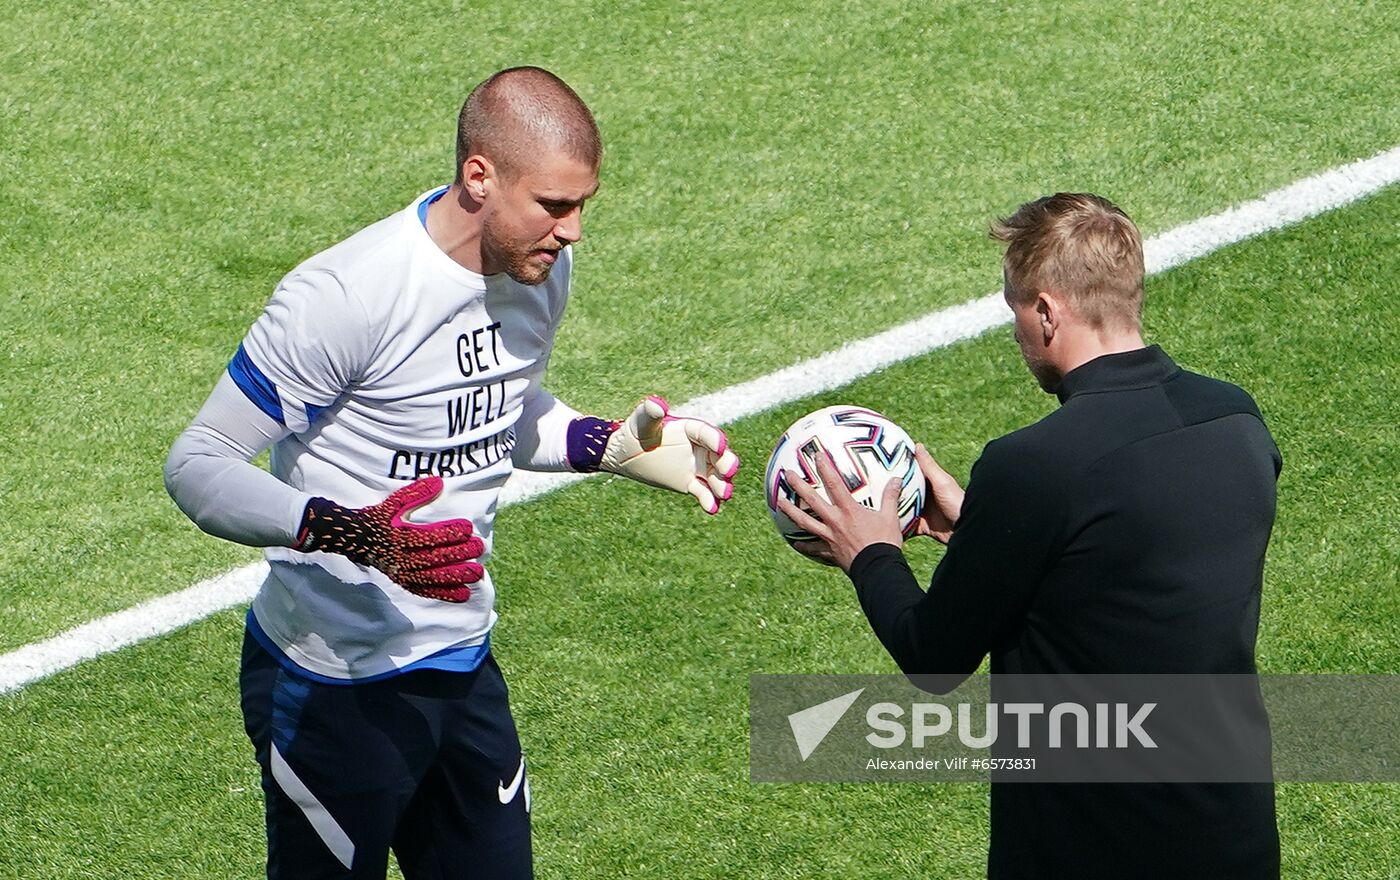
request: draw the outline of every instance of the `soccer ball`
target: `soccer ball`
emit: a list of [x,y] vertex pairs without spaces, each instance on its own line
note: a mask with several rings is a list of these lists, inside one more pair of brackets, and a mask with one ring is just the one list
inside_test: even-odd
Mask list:
[[802,508],[802,502],[781,474],[784,469],[800,475],[830,500],[818,477],[814,458],[825,452],[831,456],[848,489],[859,503],[876,510],[890,478],[902,481],[898,507],[900,525],[905,538],[912,534],[924,503],[926,484],[915,458],[913,441],[904,430],[877,412],[848,404],[823,408],[798,419],[778,440],[766,467],[765,484],[768,507],[777,529],[789,543],[816,540],[815,536],[797,526],[777,508],[777,498],[783,497]]

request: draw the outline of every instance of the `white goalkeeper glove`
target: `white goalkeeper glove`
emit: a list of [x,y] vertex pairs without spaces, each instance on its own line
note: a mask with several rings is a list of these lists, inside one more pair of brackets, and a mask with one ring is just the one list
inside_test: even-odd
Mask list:
[[641,402],[629,417],[609,435],[597,468],[650,485],[693,495],[707,513],[714,514],[733,494],[733,478],[739,467],[739,458],[728,446],[727,436],[720,428],[699,419],[670,415],[667,402],[659,396],[651,396]]

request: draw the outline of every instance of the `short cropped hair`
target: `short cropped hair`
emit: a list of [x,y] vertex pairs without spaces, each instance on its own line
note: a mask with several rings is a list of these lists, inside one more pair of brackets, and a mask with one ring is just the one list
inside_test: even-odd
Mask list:
[[516,177],[527,168],[530,159],[550,151],[560,151],[597,169],[602,157],[601,137],[592,113],[577,94],[559,77],[539,67],[517,67],[500,71],[479,84],[468,96],[459,115],[456,145],[456,182],[461,183],[463,166],[471,155],[481,155],[490,160],[503,176]]
[[1132,329],[1140,328],[1145,268],[1141,236],[1133,221],[1115,204],[1094,194],[1061,192],[1023,204],[1014,214],[991,224],[990,237],[1007,244],[1004,260],[1008,299],[1020,306],[1033,301],[1039,291],[1051,291],[1065,296],[1076,313],[1094,327],[1113,326]]

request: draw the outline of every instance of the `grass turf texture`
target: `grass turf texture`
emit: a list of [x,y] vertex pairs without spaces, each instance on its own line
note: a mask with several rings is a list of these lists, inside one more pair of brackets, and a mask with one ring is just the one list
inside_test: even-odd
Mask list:
[[0,521],[0,650],[11,649],[254,558],[250,551],[206,540],[176,513],[161,489],[158,469],[170,441],[192,415],[281,274],[304,257],[397,208],[450,173],[452,120],[468,86],[504,64],[541,63],[562,73],[596,109],[608,147],[602,192],[590,209],[573,302],[554,359],[550,387],[586,410],[621,415],[646,391],[682,399],[751,377],[996,286],[996,266],[981,235],[987,218],[1047,189],[1091,187],[1120,199],[1151,233],[1400,140],[1400,9],[1388,4],[1222,3],[1111,8],[1085,0],[1018,6],[960,2],[923,10],[890,1],[859,4],[554,4],[547,15],[526,15],[506,5],[358,4],[291,2],[273,5],[75,2],[5,5],[0,19],[0,347],[3,517]]
[[[986,788],[979,785],[752,785],[747,780],[747,682],[750,672],[891,672],[844,579],[785,550],[766,519],[756,463],[779,432],[803,411],[834,402],[857,401],[881,408],[926,442],[963,479],[984,441],[1047,413],[1054,403],[1035,389],[1005,328],[822,395],[735,424],[730,434],[750,463],[733,504],[712,521],[678,500],[618,481],[595,481],[504,512],[494,572],[504,591],[495,648],[509,679],[533,778],[537,860],[540,877],[970,877],[982,874],[986,839]],[[1395,503],[1394,346],[1400,327],[1385,283],[1400,270],[1400,187],[1358,205],[1235,247],[1149,282],[1147,332],[1186,366],[1236,381],[1254,392],[1285,454],[1278,521],[1266,576],[1260,659],[1264,672],[1386,672],[1400,667],[1400,623],[1394,587],[1400,576],[1396,529],[1384,524]],[[178,633],[86,664],[0,700],[0,741],[14,744],[0,795],[0,877],[255,877],[261,869],[261,817],[254,771],[237,715],[234,678],[240,617],[229,611]],[[1279,800],[1286,878],[1387,878],[1400,871],[1400,785],[1284,785]],[[915,543],[916,570],[927,572],[940,552],[928,541]]]

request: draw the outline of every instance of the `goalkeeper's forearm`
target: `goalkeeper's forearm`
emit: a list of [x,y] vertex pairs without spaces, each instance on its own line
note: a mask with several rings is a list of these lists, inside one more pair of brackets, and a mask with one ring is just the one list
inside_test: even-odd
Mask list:
[[180,509],[200,528],[213,536],[256,547],[294,546],[310,495],[287,485],[249,460],[285,434],[285,429],[256,408],[225,374],[190,427],[185,430],[172,446],[164,468],[165,486]]

